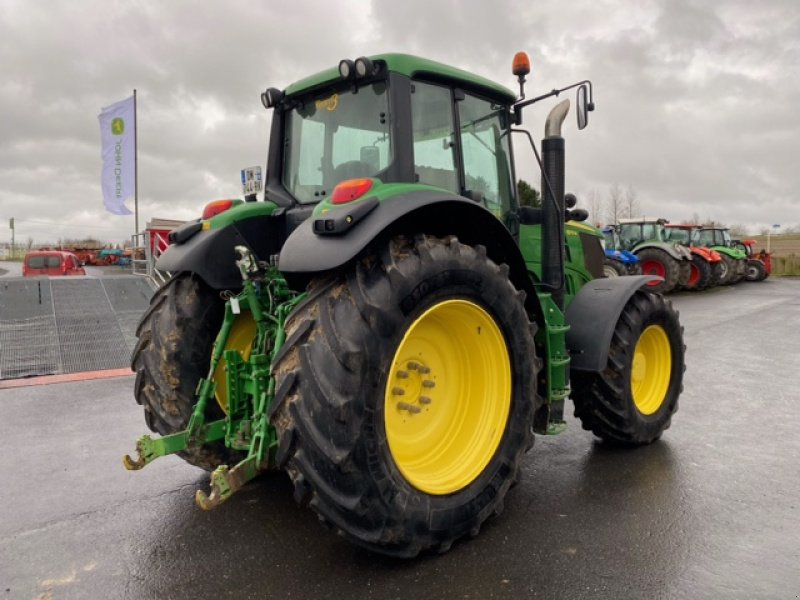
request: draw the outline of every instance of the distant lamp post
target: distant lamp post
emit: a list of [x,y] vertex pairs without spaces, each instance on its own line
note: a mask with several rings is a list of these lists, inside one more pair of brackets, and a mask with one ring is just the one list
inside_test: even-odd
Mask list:
[[768,230],[767,237],[767,253],[771,252],[770,251],[770,238],[772,230],[776,230],[780,228],[780,224],[773,224],[771,228]]

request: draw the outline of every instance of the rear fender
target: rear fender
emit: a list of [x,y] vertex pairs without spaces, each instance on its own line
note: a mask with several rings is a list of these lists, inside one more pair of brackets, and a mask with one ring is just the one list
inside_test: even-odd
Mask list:
[[464,244],[485,246],[489,257],[496,263],[509,265],[509,277],[516,287],[526,292],[526,306],[530,314],[540,314],[539,302],[520,250],[510,232],[495,215],[474,201],[433,188],[420,188],[411,190],[407,185],[401,193],[385,198],[365,215],[357,217],[359,221],[338,235],[321,235],[315,232],[315,221],[322,219],[340,222],[347,211],[356,209],[358,203],[345,204],[310,218],[299,226],[287,239],[280,253],[279,269],[293,289],[304,289],[308,282],[317,275],[339,269],[354,259],[373,243],[382,244],[397,235],[429,234],[441,237],[454,234]]
[[678,261],[691,259],[687,250],[685,254],[679,248],[672,244],[659,242],[644,242],[639,244],[633,249],[633,253],[636,254],[642,250],[648,248],[655,248],[663,251],[669,254],[673,258]]
[[570,367],[571,371],[592,372],[602,372],[606,367],[611,340],[620,315],[631,296],[639,289],[647,290],[643,286],[652,281],[660,281],[660,277],[650,276],[628,276],[593,280],[582,287],[566,311],[565,318],[570,328],[566,335],[566,342],[571,358]]
[[248,247],[259,260],[266,261],[279,252],[281,241],[285,237],[286,221],[284,209],[277,210],[274,204],[261,202],[246,204],[219,215],[204,223],[194,232],[182,232],[183,228],[175,231],[176,235],[171,237],[172,243],[158,259],[156,269],[173,273],[181,271],[195,272],[213,289],[239,289],[242,285],[242,280],[235,263],[236,259],[235,246],[242,245]]

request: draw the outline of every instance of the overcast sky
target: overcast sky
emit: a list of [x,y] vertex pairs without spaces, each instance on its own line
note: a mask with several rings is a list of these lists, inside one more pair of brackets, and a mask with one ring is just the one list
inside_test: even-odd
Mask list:
[[[510,62],[516,50],[527,50],[533,61],[527,96],[587,78],[593,81],[597,107],[586,130],[578,133],[571,115],[564,132],[567,140],[567,188],[585,200],[595,194],[606,198],[612,185],[631,186],[643,213],[678,221],[696,216],[758,229],[770,224],[800,224],[800,207],[795,199],[800,183],[800,4],[797,0],[667,0],[539,2],[414,0],[251,2],[209,0],[205,2],[0,0],[0,242],[11,241],[7,218],[15,217],[17,244],[89,236],[121,242],[134,231],[134,217],[105,213],[100,187],[99,109],[137,92],[139,145],[139,226],[151,218],[194,219],[208,200],[241,195],[239,169],[265,162],[270,116],[261,106],[258,94],[267,87],[283,88],[298,78],[338,64],[339,59],[388,52],[408,52],[471,70],[516,90]],[[547,107],[527,110],[525,125],[540,139]],[[519,153],[518,174],[539,186],[527,153]]]

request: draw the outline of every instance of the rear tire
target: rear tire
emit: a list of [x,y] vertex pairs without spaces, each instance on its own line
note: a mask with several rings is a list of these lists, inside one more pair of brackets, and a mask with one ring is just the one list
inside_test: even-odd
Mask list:
[[729,285],[734,283],[734,278],[736,274],[736,260],[726,254],[721,254],[722,259],[721,264],[721,272],[719,284],[722,285]]
[[694,291],[702,291],[706,289],[711,285],[712,279],[712,269],[711,265],[706,259],[699,255],[693,254],[691,264],[691,272],[687,286],[687,289]]
[[674,259],[666,252],[657,248],[644,248],[636,254],[639,257],[643,275],[657,275],[662,277],[665,281],[648,284],[648,290],[659,293],[669,293],[678,285],[679,273],[679,269],[678,262]]
[[584,428],[604,440],[630,445],[648,444],[658,439],[670,425],[671,418],[677,409],[683,381],[685,347],[683,341],[683,330],[671,303],[660,295],[639,290],[629,299],[616,325],[606,367],[601,373],[575,373],[572,379],[575,416],[580,419]]
[[[162,435],[172,434],[185,429],[191,416],[196,399],[195,392],[199,379],[207,375],[213,343],[221,326],[225,306],[218,293],[193,273],[179,273],[153,294],[150,306],[138,325],[136,333],[138,340],[132,356],[132,368],[136,373],[134,392],[136,400],[144,409],[145,422],[151,430]],[[197,448],[188,449],[178,454],[191,464],[210,471],[220,465],[239,462],[244,455],[229,449],[221,442],[213,442]],[[207,419],[220,419],[223,413],[215,403],[208,403]]]
[[[533,413],[541,401],[536,393],[536,373],[540,363],[535,356],[534,331],[524,307],[524,295],[509,282],[506,268],[487,259],[484,247],[463,245],[454,238],[443,239],[418,236],[415,241],[402,237],[393,239],[379,254],[366,256],[323,285],[294,311],[287,323],[287,340],[275,361],[276,395],[270,419],[279,434],[278,464],[285,467],[294,483],[296,500],[309,504],[322,520],[350,540],[371,550],[393,556],[412,557],[425,550],[445,551],[461,536],[476,535],[485,520],[502,509],[505,494],[516,479],[522,454],[531,446]],[[508,407],[505,416],[464,417],[464,427],[448,419],[453,409],[496,405]],[[448,458],[441,454],[441,447],[453,450]],[[484,448],[482,438],[496,440]],[[459,472],[455,480],[449,479],[451,471]],[[447,355],[457,360],[448,366]]]
[[692,271],[692,265],[690,260],[686,259],[681,259],[683,260],[678,261],[678,266],[679,272],[677,289],[687,289],[689,286],[689,281],[691,277]]

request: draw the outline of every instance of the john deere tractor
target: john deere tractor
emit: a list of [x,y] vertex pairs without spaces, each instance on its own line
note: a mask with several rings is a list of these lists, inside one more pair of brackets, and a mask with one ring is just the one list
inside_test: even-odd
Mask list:
[[603,253],[597,232],[579,222],[586,212],[568,207],[564,192],[564,138],[560,135],[570,102],[557,103],[546,119],[541,150],[543,208],[519,207],[511,138],[533,145],[531,134],[519,128],[529,106],[576,88],[578,127],[582,129],[593,106],[591,82],[583,81],[526,100],[523,85],[531,66],[522,52],[514,60],[520,95],[481,77],[425,59],[394,53],[347,61],[282,89],[268,88],[261,97],[273,120],[261,202],[257,169],[245,170],[246,199],[211,203],[202,218],[171,233],[172,245],[156,265],[173,276],[155,295],[140,324],[133,359],[135,394],[150,428],[162,437],[140,437],[135,458],[125,457],[126,467],[136,469],[171,452],[211,472],[211,492],[197,491],[196,501],[205,510],[219,505],[255,476],[269,469],[286,469],[294,484],[295,497],[345,538],[377,552],[408,558],[426,550],[445,551],[459,538],[477,535],[485,520],[500,511],[536,433],[554,434],[564,430],[563,406],[570,395],[583,426],[604,440],[635,447],[659,439],[677,408],[684,368],[682,329],[672,304],[646,287],[655,277],[601,278]]

